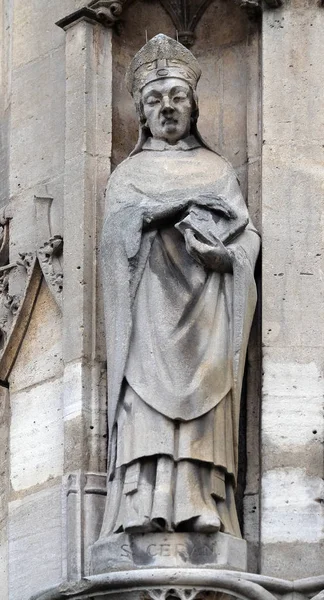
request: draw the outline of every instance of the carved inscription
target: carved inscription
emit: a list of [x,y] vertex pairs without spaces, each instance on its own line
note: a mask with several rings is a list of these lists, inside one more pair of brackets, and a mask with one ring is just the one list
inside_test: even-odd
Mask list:
[[145,554],[152,559],[165,558],[180,558],[183,562],[198,563],[216,562],[217,554],[217,547],[216,542],[197,544],[192,543],[188,544],[177,542],[172,543],[171,541],[169,542],[141,544],[140,548],[136,545],[131,545],[127,543],[121,545],[121,557],[136,561],[136,557],[137,555],[143,559],[143,554]]

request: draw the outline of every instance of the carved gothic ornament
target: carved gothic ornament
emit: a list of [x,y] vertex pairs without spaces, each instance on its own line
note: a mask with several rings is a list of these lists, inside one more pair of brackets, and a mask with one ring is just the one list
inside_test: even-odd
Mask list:
[[[191,46],[194,42],[196,26],[213,0],[160,0],[160,2],[172,20],[176,30],[179,41],[186,46]],[[106,27],[112,27],[122,20],[124,8],[135,0],[92,0],[86,5],[80,9],[65,17],[56,23],[61,28],[66,29],[77,22],[84,19],[93,22],[97,22]],[[253,19],[257,18],[261,13],[264,4],[270,8],[279,8],[282,4],[282,0],[234,0],[242,9],[246,11],[249,17]]]
[[60,256],[63,249],[63,241],[60,235],[51,236],[49,214],[52,198],[35,198],[37,242],[37,250],[33,252],[24,252],[19,254],[18,261],[9,263],[10,235],[10,222],[12,217],[9,210],[5,209],[0,217],[0,381],[2,385],[7,386],[8,378],[15,362],[35,305],[43,278],[44,278],[57,304],[61,309],[62,299],[63,275]]
[[60,259],[61,254],[62,256],[63,246],[63,239],[59,234],[51,237],[41,246],[37,249],[37,257],[43,274],[47,284],[52,294],[60,309],[62,309],[63,274]]
[[182,569],[163,568],[119,572],[85,578],[78,582],[69,582],[44,591],[32,596],[31,600],[78,600],[87,599],[98,600],[104,596],[107,600],[111,596],[115,599],[134,600],[216,600],[218,593],[225,593],[242,600],[316,600],[323,600],[324,576],[291,581],[242,572],[206,569]]

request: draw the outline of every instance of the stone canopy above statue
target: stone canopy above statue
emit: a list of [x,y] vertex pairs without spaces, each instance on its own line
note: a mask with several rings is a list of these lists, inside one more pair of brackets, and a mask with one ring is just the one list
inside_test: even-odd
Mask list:
[[[203,15],[214,0],[159,0],[161,4],[170,17],[177,32],[177,38],[184,46],[191,47],[195,41],[195,31],[198,24]],[[73,23],[83,17],[100,23],[106,27],[118,26],[124,17],[124,12],[133,0],[91,0],[88,5],[78,10],[57,22],[57,25],[65,29]],[[247,14],[250,19],[255,20],[259,18],[261,14],[263,6],[261,0],[231,0],[236,4],[242,8]],[[282,5],[282,0],[265,0],[266,6],[273,9],[278,8]]]

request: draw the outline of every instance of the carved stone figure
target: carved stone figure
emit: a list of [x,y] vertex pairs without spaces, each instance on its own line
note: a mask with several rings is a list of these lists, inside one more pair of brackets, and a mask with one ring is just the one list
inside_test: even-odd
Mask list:
[[109,438],[107,502],[101,538],[117,533],[171,532],[175,531],[208,533],[220,531],[240,537],[234,497],[237,468],[240,398],[247,343],[256,301],[254,268],[259,249],[259,237],[250,219],[233,169],[227,161],[207,147],[197,130],[198,106],[196,86],[200,76],[200,67],[193,55],[179,43],[161,34],[148,42],[133,59],[127,75],[127,85],[134,98],[140,122],[140,135],[135,151],[112,173],[107,192],[107,213],[103,231],[102,246],[108,369],[108,406]]

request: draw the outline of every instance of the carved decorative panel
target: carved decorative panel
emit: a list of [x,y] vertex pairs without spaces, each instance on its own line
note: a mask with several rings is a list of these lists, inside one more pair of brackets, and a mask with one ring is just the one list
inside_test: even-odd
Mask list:
[[19,258],[14,262],[9,262],[10,223],[12,216],[9,208],[5,209],[0,217],[0,381],[2,385],[7,385],[7,381],[17,356],[34,308],[43,278],[43,276],[58,306],[62,309],[63,274],[61,262],[61,257],[63,250],[63,238],[59,235],[51,235],[49,216],[52,198],[42,198],[34,197],[36,216],[37,246],[35,252],[19,252]]

